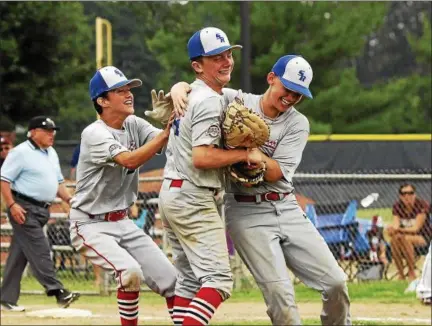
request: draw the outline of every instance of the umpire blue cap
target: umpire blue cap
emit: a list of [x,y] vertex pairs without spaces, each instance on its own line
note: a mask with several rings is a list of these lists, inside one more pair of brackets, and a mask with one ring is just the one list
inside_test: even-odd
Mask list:
[[89,87],[89,91],[91,99],[94,100],[98,98],[102,93],[109,91],[119,88],[126,85],[130,85],[131,88],[138,87],[142,85],[142,81],[139,79],[127,79],[125,75],[117,68],[113,66],[107,66],[98,70],[95,74],[90,81]]
[[219,54],[227,50],[235,48],[242,48],[242,45],[230,45],[227,35],[221,30],[217,28],[213,27],[207,27],[198,31],[189,39],[187,47],[188,47],[188,53],[191,60],[198,57],[205,56],[210,56]]
[[302,56],[296,55],[285,55],[279,59],[273,67],[272,71],[280,80],[285,88],[301,94],[309,98],[313,98],[312,94],[309,89],[309,86],[312,80],[313,76],[313,71],[310,65]]

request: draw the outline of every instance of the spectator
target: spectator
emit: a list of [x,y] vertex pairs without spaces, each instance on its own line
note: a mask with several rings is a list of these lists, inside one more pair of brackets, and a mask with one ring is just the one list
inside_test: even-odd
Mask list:
[[391,247],[392,255],[398,271],[400,280],[405,280],[403,261],[404,257],[408,266],[408,277],[411,282],[416,279],[415,268],[415,249],[418,247],[424,247],[429,243],[431,236],[430,222],[426,219],[429,212],[429,204],[425,201],[417,197],[415,192],[416,190],[415,186],[409,183],[405,183],[399,187],[399,200],[393,206],[392,215],[393,213],[393,224],[389,226],[387,230],[391,240]]
[[0,137],[0,168],[1,168],[9,152],[12,147],[12,143],[6,138],[4,137]]
[[37,116],[30,120],[28,130],[28,139],[13,149],[7,157],[1,170],[1,191],[8,208],[7,212],[13,231],[9,254],[4,271],[1,292],[1,310],[18,311],[25,311],[24,307],[16,305],[20,294],[20,282],[25,267],[28,262],[36,278],[44,287],[48,296],[55,296],[60,307],[66,308],[79,297],[79,293],[70,293],[56,277],[53,263],[48,242],[42,230],[50,218],[49,207],[57,195],[66,202],[69,203],[71,196],[64,185],[57,154],[53,147],[55,133],[58,128],[52,120],[44,116]]
[[72,180],[75,180],[76,176],[76,168],[78,163],[80,151],[80,144],[78,144],[74,149],[70,163],[70,168],[71,166],[70,172],[70,176],[68,177]]

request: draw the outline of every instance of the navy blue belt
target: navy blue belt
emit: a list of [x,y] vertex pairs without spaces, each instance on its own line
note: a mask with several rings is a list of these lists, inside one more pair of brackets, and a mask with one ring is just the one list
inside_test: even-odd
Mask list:
[[52,203],[50,202],[45,202],[39,201],[25,195],[20,193],[13,190],[11,191],[15,198],[19,198],[30,203],[43,208],[47,208],[51,206]]

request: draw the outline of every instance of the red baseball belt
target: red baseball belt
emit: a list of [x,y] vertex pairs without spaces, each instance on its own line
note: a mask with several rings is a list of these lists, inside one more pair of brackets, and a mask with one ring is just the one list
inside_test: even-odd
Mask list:
[[[104,220],[110,222],[114,222],[122,220],[128,216],[128,209],[126,209],[122,210],[114,211],[106,213],[103,217]],[[96,215],[89,215],[92,219],[96,217]]]
[[[180,179],[174,179],[172,180],[171,180],[169,188],[181,188],[184,182],[184,180]],[[215,188],[205,188],[208,189],[211,191],[213,191],[214,194],[217,194],[219,191],[219,189]]]
[[264,201],[268,202],[273,201],[278,201],[282,200],[292,192],[284,193],[268,192],[266,193],[254,195],[234,195],[235,200],[238,202],[252,202],[259,203]]

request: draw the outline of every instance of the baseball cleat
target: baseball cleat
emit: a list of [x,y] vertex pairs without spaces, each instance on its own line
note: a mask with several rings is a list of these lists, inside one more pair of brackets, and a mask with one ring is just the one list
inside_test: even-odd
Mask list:
[[71,305],[70,304],[77,300],[80,296],[80,293],[72,292],[67,291],[69,290],[62,289],[57,296],[57,304],[62,308],[67,308]]
[[18,305],[3,301],[0,302],[1,307],[1,311],[21,312],[25,311],[25,308],[22,306],[18,306]]

